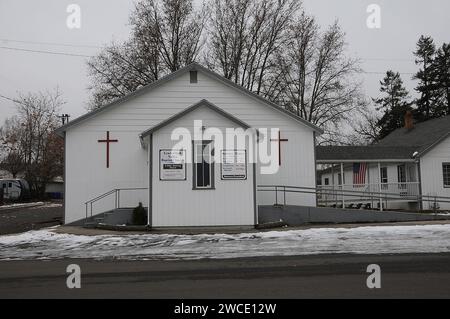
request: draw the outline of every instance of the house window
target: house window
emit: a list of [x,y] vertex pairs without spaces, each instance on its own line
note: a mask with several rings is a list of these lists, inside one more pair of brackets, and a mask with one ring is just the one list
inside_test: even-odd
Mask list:
[[338,173],[338,185],[342,185],[343,184],[342,181],[342,177],[341,173]]
[[444,187],[450,187],[450,163],[443,163],[443,181]]
[[190,83],[194,84],[198,82],[197,75],[198,74],[197,71],[190,71]]
[[193,189],[214,189],[214,178],[213,145],[212,141],[194,141],[194,150],[193,155],[194,159],[193,168]]
[[329,178],[325,178],[324,180],[324,184],[327,185],[329,185]]

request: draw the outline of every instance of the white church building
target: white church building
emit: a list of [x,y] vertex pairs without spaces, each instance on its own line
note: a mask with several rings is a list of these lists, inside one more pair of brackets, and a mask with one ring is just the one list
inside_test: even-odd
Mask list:
[[[273,194],[256,191],[258,185],[289,185],[316,188],[315,155],[315,138],[322,130],[288,111],[253,93],[198,64],[193,63],[110,104],[88,113],[59,128],[57,132],[65,138],[65,223],[79,223],[106,214],[136,207],[140,202],[147,209],[148,225],[152,227],[239,226],[254,226],[258,224],[258,206],[274,204]],[[316,194],[311,192],[293,195],[289,200],[290,204],[316,206]]]

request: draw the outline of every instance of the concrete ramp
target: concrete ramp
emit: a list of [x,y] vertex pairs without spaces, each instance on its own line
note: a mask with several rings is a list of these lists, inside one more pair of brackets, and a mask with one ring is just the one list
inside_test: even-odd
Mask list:
[[324,207],[292,206],[289,205],[285,206],[259,206],[259,224],[274,222],[282,220],[290,226],[298,226],[311,223],[365,223],[388,222],[423,221],[434,220],[450,220],[450,216],[430,214],[403,212],[366,210],[350,209],[344,209]]

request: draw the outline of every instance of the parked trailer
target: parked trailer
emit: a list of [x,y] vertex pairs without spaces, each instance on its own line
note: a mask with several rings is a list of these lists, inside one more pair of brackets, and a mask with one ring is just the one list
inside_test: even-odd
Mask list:
[[28,199],[30,194],[30,190],[29,185],[27,181],[23,179],[0,179],[0,187],[2,188],[4,200],[14,201]]

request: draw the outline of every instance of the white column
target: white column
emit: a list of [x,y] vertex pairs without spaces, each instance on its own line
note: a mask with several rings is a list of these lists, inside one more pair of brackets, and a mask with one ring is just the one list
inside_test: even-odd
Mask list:
[[340,166],[341,174],[341,185],[342,201],[342,208],[345,208],[345,204],[344,189],[344,172],[343,163],[342,161]]
[[373,205],[372,196],[371,182],[370,177],[370,164],[372,163],[368,162],[367,165],[367,184],[370,198],[371,204],[371,209]]
[[383,211],[383,205],[382,207],[383,202],[381,192],[381,165],[379,161],[378,164],[378,178],[379,194],[379,199],[380,207],[380,211]]
[[333,163],[331,168],[332,176],[332,195],[335,200],[335,203],[337,207],[337,199],[335,192],[335,186],[334,169],[334,163]]

